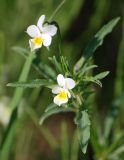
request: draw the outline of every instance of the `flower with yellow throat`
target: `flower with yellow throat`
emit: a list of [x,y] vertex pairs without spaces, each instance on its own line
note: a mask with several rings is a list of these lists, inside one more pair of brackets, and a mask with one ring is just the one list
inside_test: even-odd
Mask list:
[[37,27],[36,25],[30,25],[27,29],[27,31],[26,31],[31,38],[29,41],[29,46],[30,44],[31,51],[33,51],[37,49],[42,47],[43,44],[44,46],[49,47],[51,45],[52,37],[56,34],[57,30],[57,27],[54,25],[48,24],[44,24],[45,19],[45,15],[42,15],[39,19],[37,23]]
[[69,98],[71,98],[71,94],[69,90],[73,89],[74,88],[76,84],[75,81],[71,78],[66,78],[61,74],[60,73],[57,77],[58,86],[57,84],[54,88],[53,86],[52,93],[57,94],[54,98],[54,103],[58,105],[59,106],[63,105],[61,104],[65,104],[67,103]]

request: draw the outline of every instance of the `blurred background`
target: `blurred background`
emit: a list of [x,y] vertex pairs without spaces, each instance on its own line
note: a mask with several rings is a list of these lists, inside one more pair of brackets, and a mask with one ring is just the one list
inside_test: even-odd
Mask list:
[[[102,71],[109,70],[110,74],[103,81],[102,79],[103,86],[102,88],[95,86],[96,94],[91,102],[94,109],[92,109],[93,118],[97,121],[96,116],[99,120],[99,126],[102,128],[105,118],[114,99],[124,91],[124,0],[66,0],[58,11],[53,19],[59,24],[62,37],[62,41],[63,53],[69,61],[71,68],[83,54],[83,50],[89,41],[100,28],[112,18],[120,16],[121,20],[110,35],[106,38],[103,44],[96,52],[94,56],[94,63],[100,67],[94,70],[94,74]],[[47,90],[43,88],[34,89],[26,89],[24,93],[23,98],[20,104],[19,118],[13,136],[11,146],[9,149],[9,155],[8,160],[59,160],[80,160],[84,159],[88,160],[92,160],[95,154],[91,144],[89,144],[88,151],[85,157],[80,151],[75,129],[75,126],[73,122],[74,115],[70,113],[59,114],[51,117],[45,122],[43,126],[39,126],[38,122],[40,117],[45,109],[51,102],[53,98],[51,94],[51,90]],[[16,52],[11,48],[14,46],[20,46],[25,48],[29,48],[28,42],[29,38],[25,32],[28,26],[36,23],[38,19],[42,14],[46,14],[46,19],[47,21],[57,7],[62,1],[60,0],[0,0],[0,140],[1,144],[5,135],[6,127],[9,121],[10,113],[9,105],[14,92],[14,88],[6,87],[6,84],[10,82],[17,81],[22,67],[25,61],[24,57]],[[57,55],[57,42],[55,37],[49,51],[43,47],[39,56],[44,63],[50,63],[47,58],[53,55]],[[117,118],[115,122],[115,130],[119,130],[124,129],[124,120],[123,116],[124,112],[124,102],[117,110]],[[42,75],[39,74],[32,68],[28,79],[42,78]],[[106,160],[105,158],[100,160]]]

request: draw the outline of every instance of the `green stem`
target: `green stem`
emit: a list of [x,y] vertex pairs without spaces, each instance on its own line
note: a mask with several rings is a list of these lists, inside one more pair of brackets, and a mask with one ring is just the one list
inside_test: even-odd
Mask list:
[[[25,63],[19,78],[19,82],[26,81],[31,67],[32,62],[35,56],[34,52],[31,52],[28,57]],[[10,106],[13,111],[14,107],[15,109],[19,103],[23,93],[24,89],[22,88],[16,88],[13,98],[11,102]]]
[[[3,136],[4,141],[1,147],[0,158],[2,160],[8,160],[9,155],[11,146],[12,146],[13,139],[15,135],[16,128],[16,124],[18,120],[16,119],[17,117],[17,112],[13,120],[12,119],[12,123],[11,120],[6,130],[5,138],[5,140]],[[35,56],[36,55],[32,52],[31,52],[28,57],[25,63],[19,78],[19,81],[26,81],[31,67],[32,62]],[[14,111],[18,106],[19,104],[23,94],[24,89],[20,88],[16,88],[13,98],[10,105],[12,112],[12,116]]]
[[60,9],[66,1],[67,0],[63,0],[57,7],[51,16],[48,21],[50,21],[48,22],[52,21],[53,17],[55,17],[55,16]]

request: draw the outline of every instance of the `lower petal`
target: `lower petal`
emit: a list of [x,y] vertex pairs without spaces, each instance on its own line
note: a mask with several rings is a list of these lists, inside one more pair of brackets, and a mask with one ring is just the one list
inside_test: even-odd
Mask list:
[[36,45],[33,43],[33,39],[30,39],[29,42],[29,46],[30,44],[31,51],[33,51],[37,49],[42,47],[42,44],[38,45]]
[[62,106],[60,105],[64,104],[68,102],[68,98],[62,99],[60,99],[58,95],[54,97],[54,103],[58,105],[58,106]]

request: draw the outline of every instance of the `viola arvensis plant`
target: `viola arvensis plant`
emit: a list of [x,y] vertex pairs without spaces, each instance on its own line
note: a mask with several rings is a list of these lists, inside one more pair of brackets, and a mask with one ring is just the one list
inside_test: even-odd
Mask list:
[[[102,86],[101,80],[108,75],[109,71],[102,72],[97,74],[98,75],[93,75],[93,69],[98,66],[93,64],[92,58],[95,51],[98,47],[102,45],[104,39],[113,29],[115,25],[116,25],[120,18],[115,18],[107,24],[100,29],[90,41],[84,50],[82,55],[75,65],[69,63],[71,59],[68,60],[63,54],[60,43],[61,43],[61,39],[58,34],[59,41],[58,46],[54,52],[60,55],[49,57],[49,59],[52,64],[52,66],[48,64],[42,63],[42,60],[36,55],[34,56],[33,52],[26,55],[27,59],[21,73],[20,77],[19,82],[10,83],[6,86],[28,88],[41,87],[52,88],[52,93],[55,94],[53,101],[49,104],[41,118],[39,124],[43,124],[44,120],[50,116],[57,113],[66,112],[74,112],[74,122],[77,127],[78,133],[79,141],[81,145],[81,149],[84,154],[86,153],[88,144],[90,137],[91,125],[89,113],[91,113],[89,105],[94,102],[94,98],[87,100],[93,92],[94,90],[92,83],[98,84],[101,88]],[[27,28],[27,32],[30,37],[29,44],[32,52],[33,51],[43,46],[47,47],[51,46],[52,38],[57,32],[57,27],[53,24],[45,23],[45,15],[42,15],[39,19],[36,25],[31,25]],[[26,82],[33,60],[36,60],[33,66],[44,78],[31,80]],[[22,94],[24,89],[16,90],[13,99],[11,108],[14,109],[19,105],[19,100],[21,103]],[[103,152],[108,153],[104,149],[109,135],[106,136],[106,130],[103,135],[102,139],[106,138],[105,141],[105,145],[104,142],[102,147],[99,143],[101,139],[97,142],[100,147],[103,148]],[[75,81],[71,78],[62,75],[67,75],[73,74]],[[54,85],[55,84],[54,80],[56,77],[58,84]],[[97,157],[100,159],[106,159],[106,157]],[[113,154],[113,149],[111,154],[109,151],[109,156]],[[59,74],[55,77],[58,72],[63,74]],[[71,91],[75,86],[74,92]],[[96,140],[96,136],[93,141],[94,143]],[[67,102],[72,98],[70,103]],[[67,107],[64,106],[68,103]],[[95,136],[91,136],[92,139]],[[47,102],[47,97],[45,99]],[[102,155],[101,153],[97,155]],[[38,59],[38,63],[36,62]],[[39,99],[39,103],[41,102]]]
[[67,103],[69,98],[71,98],[71,94],[69,90],[73,89],[74,88],[76,84],[75,81],[71,78],[66,78],[61,74],[60,73],[57,77],[57,79],[58,85],[57,85],[52,89],[52,93],[56,94],[58,95],[54,97],[54,103],[58,105],[58,106],[62,106],[60,105]]
[[42,15],[39,19],[37,23],[37,27],[36,25],[30,25],[27,29],[27,31],[28,35],[32,38],[29,41],[29,46],[30,44],[31,51],[33,51],[37,49],[42,47],[43,44],[45,47],[49,47],[51,44],[52,40],[52,36],[54,36],[57,32],[57,27],[55,25],[47,24],[45,23],[44,25],[45,17],[45,15]]

